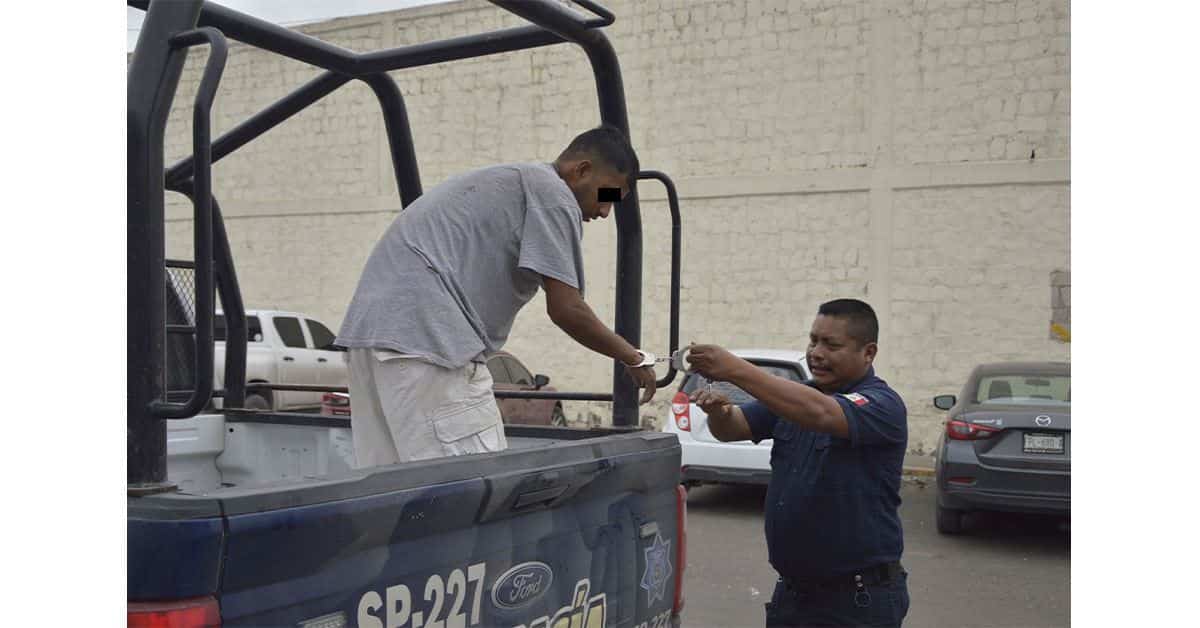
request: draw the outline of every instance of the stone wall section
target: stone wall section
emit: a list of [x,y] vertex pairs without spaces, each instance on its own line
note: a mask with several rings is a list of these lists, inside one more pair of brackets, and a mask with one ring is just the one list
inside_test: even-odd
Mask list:
[[[909,406],[912,450],[927,453],[937,442],[942,416],[929,402],[935,393],[956,392],[971,365],[996,359],[1069,359],[1069,345],[1046,334],[1055,298],[1069,302],[1069,287],[1057,286],[1047,300],[1047,278],[1054,272],[1069,273],[1069,5],[1063,0],[748,0],[606,1],[619,20],[606,31],[621,60],[632,134],[644,167],[664,170],[677,181],[685,215],[681,339],[743,347],[802,348],[816,306],[842,295],[864,298],[880,311],[882,330],[879,373],[898,388]],[[365,84],[353,82],[214,166],[214,189],[222,204],[247,305],[309,312],[336,328],[369,250],[400,207],[377,102]],[[574,46],[555,46],[393,73],[405,97],[426,188],[461,170],[507,161],[553,159],[572,135],[599,122],[594,87],[585,55]],[[518,25],[520,20],[481,0],[462,1],[307,25],[299,30],[354,51],[371,51]],[[320,73],[316,68],[234,43],[215,107],[214,132],[224,131]],[[611,364],[575,345],[548,321],[540,295],[519,317],[508,348],[561,389],[603,391],[611,385]],[[660,185],[648,181],[641,189],[645,238],[643,339],[648,350],[665,352],[668,326],[669,216]],[[605,321],[613,320],[615,225],[609,220],[584,229],[589,301]],[[190,153],[190,108],[205,54],[200,48],[188,61],[168,128],[168,164]],[[168,200],[168,254],[190,259],[190,207],[172,194]],[[606,422],[605,404],[567,403],[570,418]],[[670,391],[642,410],[646,424],[659,425],[667,414]]]

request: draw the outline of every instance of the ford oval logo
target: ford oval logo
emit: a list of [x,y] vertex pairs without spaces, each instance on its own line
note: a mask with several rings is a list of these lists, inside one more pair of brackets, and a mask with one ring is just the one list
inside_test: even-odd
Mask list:
[[1035,418],[1036,425],[1044,427],[1051,425],[1051,417],[1044,415],[1040,415]]
[[549,566],[541,562],[525,562],[512,567],[502,574],[496,581],[492,589],[492,601],[498,608],[513,609],[527,605],[540,597],[549,590],[553,580],[553,573]]

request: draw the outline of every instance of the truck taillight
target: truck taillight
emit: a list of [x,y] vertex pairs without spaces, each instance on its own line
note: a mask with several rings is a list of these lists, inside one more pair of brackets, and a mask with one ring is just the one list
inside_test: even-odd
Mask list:
[[159,602],[129,602],[127,608],[127,628],[200,628],[219,627],[221,624],[218,601],[212,597],[203,597]]
[[690,431],[690,399],[688,395],[682,391],[677,392],[672,401],[671,408],[674,419],[678,428],[683,431]]
[[686,565],[687,555],[686,549],[687,543],[686,525],[687,513],[687,508],[686,504],[687,496],[686,488],[682,485],[677,485],[677,528],[676,541],[677,545],[675,579],[675,591],[673,607],[673,613],[678,614],[682,611],[685,601],[683,591],[684,573]]
[[989,438],[1001,430],[998,428],[956,420],[949,420],[946,425],[946,433],[948,438],[955,440],[977,440]]
[[348,406],[350,402],[348,397],[334,393],[325,393],[322,398],[322,403],[331,406]]

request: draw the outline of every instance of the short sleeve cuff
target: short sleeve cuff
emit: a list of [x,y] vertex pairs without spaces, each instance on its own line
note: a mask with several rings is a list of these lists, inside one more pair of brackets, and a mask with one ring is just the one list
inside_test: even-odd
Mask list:
[[839,404],[842,408],[848,427],[848,434],[851,447],[858,447],[860,443],[860,434],[858,408],[852,401],[841,395],[833,395],[833,397]]
[[759,402],[755,401],[738,406],[741,410],[749,426],[752,436],[752,441],[757,444],[762,441],[773,437],[774,428],[779,419],[764,405]]
[[528,262],[518,263],[518,267],[535,273],[542,276],[554,279],[568,285],[573,288],[582,292],[582,287],[577,277],[570,273],[566,273],[539,263]]

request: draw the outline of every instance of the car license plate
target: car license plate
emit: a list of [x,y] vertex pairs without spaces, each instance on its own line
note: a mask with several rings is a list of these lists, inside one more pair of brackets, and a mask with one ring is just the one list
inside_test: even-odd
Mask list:
[[1024,433],[1024,446],[1023,448],[1025,453],[1055,453],[1059,454],[1064,453],[1064,436],[1061,434],[1037,433]]

